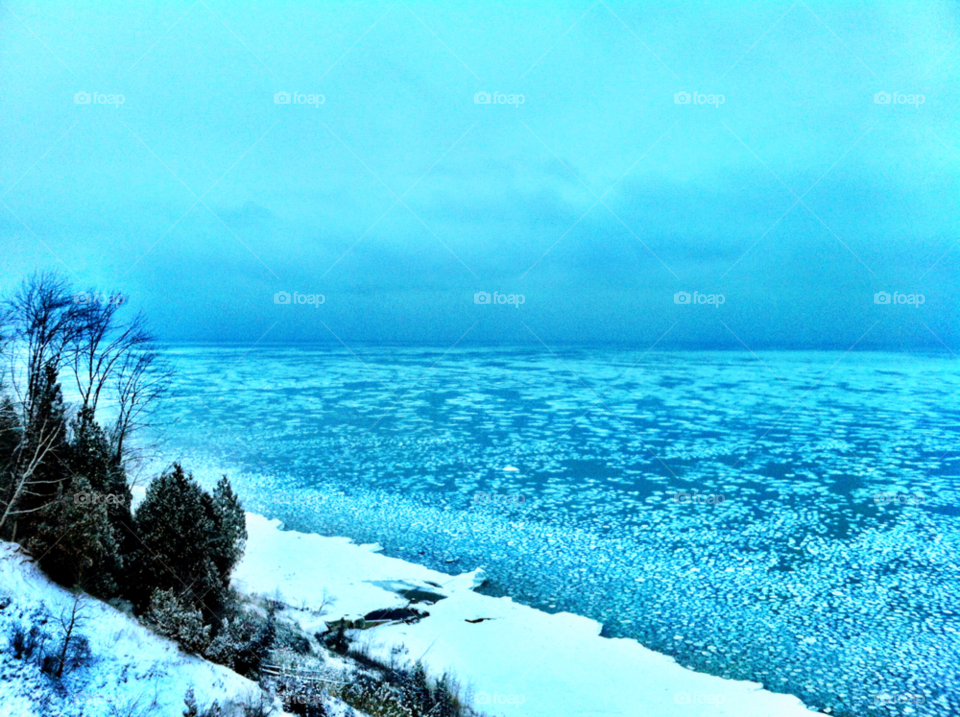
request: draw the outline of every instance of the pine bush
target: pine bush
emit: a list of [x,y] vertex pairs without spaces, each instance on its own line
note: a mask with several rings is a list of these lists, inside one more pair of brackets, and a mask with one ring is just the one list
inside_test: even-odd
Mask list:
[[204,625],[201,613],[184,604],[172,590],[155,590],[144,620],[160,634],[174,640],[187,652],[202,654],[210,643],[210,625]]

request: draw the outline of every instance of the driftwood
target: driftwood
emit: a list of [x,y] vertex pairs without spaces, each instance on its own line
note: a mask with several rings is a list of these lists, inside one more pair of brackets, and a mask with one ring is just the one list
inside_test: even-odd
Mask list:
[[383,625],[400,624],[412,624],[429,615],[429,613],[407,608],[395,608],[372,611],[365,616],[353,620],[342,618],[338,620],[325,622],[327,629],[324,635],[335,631],[341,628],[345,630],[351,629],[364,630]]

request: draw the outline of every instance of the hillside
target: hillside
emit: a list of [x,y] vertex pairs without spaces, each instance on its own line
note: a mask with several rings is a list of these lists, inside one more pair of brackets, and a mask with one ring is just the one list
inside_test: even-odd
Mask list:
[[0,551],[0,704],[8,717],[51,717],[55,715],[93,717],[119,715],[134,717],[181,715],[187,690],[192,687],[201,710],[216,700],[224,709],[224,717],[242,713],[241,706],[259,699],[259,686],[224,667],[182,653],[174,643],[156,635],[128,615],[100,601],[85,596],[81,600],[75,636],[84,638],[89,646],[89,656],[77,655],[79,664],[74,669],[66,669],[59,680],[44,673],[36,652],[15,657],[14,636],[18,628],[27,633],[34,626],[45,639],[46,650],[54,653],[63,633],[59,617],[69,618],[74,602],[74,595],[50,581],[13,543],[1,542]]

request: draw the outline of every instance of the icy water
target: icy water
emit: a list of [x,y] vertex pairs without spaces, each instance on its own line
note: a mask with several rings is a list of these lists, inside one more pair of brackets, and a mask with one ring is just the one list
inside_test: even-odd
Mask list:
[[599,620],[609,636],[632,637],[696,670],[762,682],[772,690],[795,693],[810,706],[842,715],[957,715],[960,707],[960,372],[951,356],[843,353],[636,352],[623,350],[386,349],[336,350],[182,347],[170,351],[178,369],[177,394],[165,409],[164,455],[180,457],[205,483],[228,472],[250,509],[283,519],[290,527],[378,542],[394,555],[453,573],[484,565],[492,591],[547,610],[576,612]]

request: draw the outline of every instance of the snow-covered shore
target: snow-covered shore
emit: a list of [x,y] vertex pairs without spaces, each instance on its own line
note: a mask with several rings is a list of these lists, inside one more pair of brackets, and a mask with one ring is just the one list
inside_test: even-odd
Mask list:
[[416,623],[384,625],[353,633],[373,654],[389,660],[393,647],[406,646],[406,659],[421,658],[431,674],[452,673],[470,687],[475,706],[490,715],[522,715],[530,717],[586,717],[593,715],[636,717],[809,717],[812,713],[794,696],[770,692],[757,683],[724,679],[688,670],[669,657],[649,650],[632,640],[600,637],[601,625],[593,620],[568,613],[550,614],[504,599],[477,594],[473,589],[482,582],[482,569],[454,576],[379,554],[377,546],[353,544],[349,539],[286,531],[278,521],[247,513],[247,551],[234,576],[234,585],[243,593],[280,596],[284,602],[303,609],[302,627],[312,632],[324,629],[323,620],[312,613],[326,604],[324,620],[361,617],[375,609],[404,607],[411,589],[445,596],[435,603],[417,605],[430,615]]

